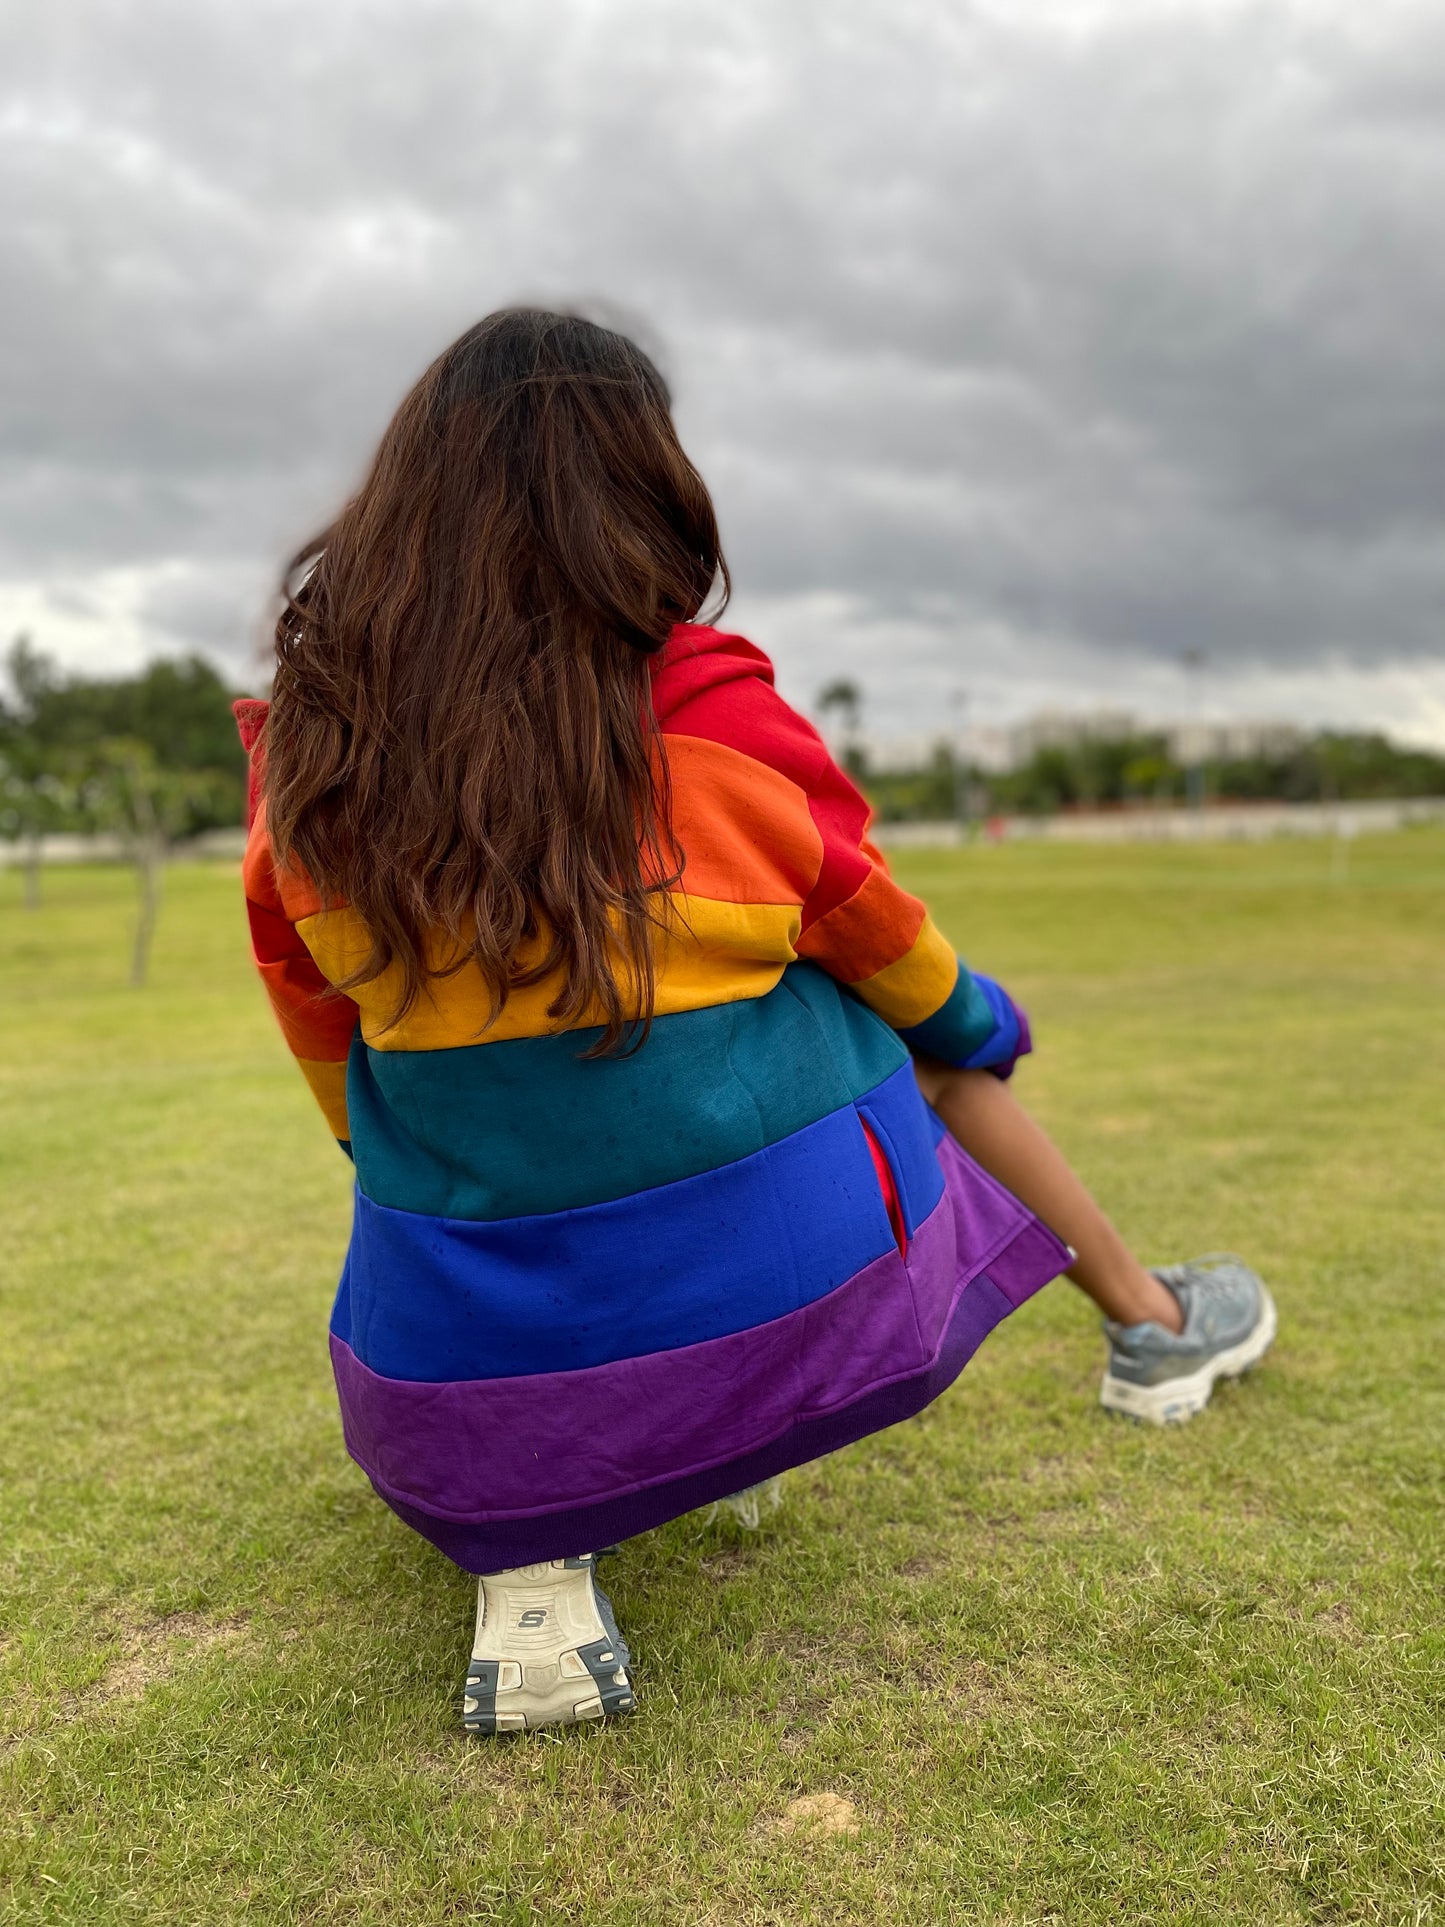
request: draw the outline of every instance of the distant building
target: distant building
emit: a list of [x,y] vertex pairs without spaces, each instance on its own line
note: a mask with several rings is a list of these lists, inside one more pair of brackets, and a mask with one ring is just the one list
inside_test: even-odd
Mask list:
[[1307,740],[1307,733],[1294,725],[1267,721],[1237,721],[1220,723],[1200,721],[1164,725],[1163,729],[1172,755],[1180,764],[1289,756]]
[[1048,711],[1038,713],[1010,730],[1010,761],[1016,766],[1026,763],[1041,749],[1072,748],[1085,742],[1106,742],[1144,735],[1162,736],[1175,760],[1184,766],[1203,762],[1288,756],[1308,738],[1296,725],[1260,720],[1205,721],[1145,721],[1129,711],[1101,708],[1090,711]]
[[882,770],[918,769],[930,766],[941,753],[951,756],[959,753],[966,764],[984,771],[1001,772],[1014,766],[1013,731],[1003,726],[969,725],[953,732],[864,733],[860,741],[870,767]]
[[1010,762],[1015,766],[1027,763],[1042,749],[1071,749],[1084,742],[1115,741],[1140,734],[1142,727],[1137,717],[1130,711],[1101,708],[1090,711],[1042,711],[1015,726],[1009,733]]
[[1162,738],[1174,760],[1184,767],[1213,762],[1287,756],[1308,740],[1308,733],[1291,724],[1259,720],[1211,721],[1149,721],[1128,710],[1101,708],[1086,711],[1044,710],[1014,725],[969,724],[960,730],[883,734],[871,731],[828,730],[836,754],[855,747],[862,750],[870,767],[879,770],[921,769],[932,764],[940,753],[960,753],[967,765],[995,774],[1026,765],[1042,749],[1072,749],[1081,744],[1150,736]]

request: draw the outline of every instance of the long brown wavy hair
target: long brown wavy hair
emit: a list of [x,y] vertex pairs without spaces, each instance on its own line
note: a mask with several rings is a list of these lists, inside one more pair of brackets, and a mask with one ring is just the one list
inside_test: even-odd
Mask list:
[[626,336],[573,315],[518,308],[486,316],[437,358],[400,405],[361,488],[332,524],[297,553],[286,574],[262,777],[269,832],[278,861],[306,872],[326,902],[350,904],[370,934],[371,954],[339,988],[356,987],[399,965],[395,1022],[415,1003],[429,975],[477,967],[490,987],[493,1022],[512,990],[561,976],[549,1013],[563,1029],[602,1019],[594,1054],[644,1036],[655,1004],[652,891],[677,879],[682,860],[668,828],[666,770],[652,712],[647,657],[728,582],[712,501],[676,437],[667,387],[652,361]]

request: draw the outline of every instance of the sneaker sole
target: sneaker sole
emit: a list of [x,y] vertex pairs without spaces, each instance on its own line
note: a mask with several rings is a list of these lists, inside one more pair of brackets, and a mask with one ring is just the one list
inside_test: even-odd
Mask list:
[[1100,1404],[1105,1408],[1150,1423],[1162,1425],[1187,1421],[1205,1408],[1219,1379],[1239,1376],[1263,1358],[1276,1336],[1277,1314],[1271,1294],[1262,1286],[1262,1311],[1255,1328],[1239,1344],[1207,1361],[1196,1372],[1152,1386],[1141,1386],[1106,1372],[1100,1392]]
[[[484,1578],[485,1617],[467,1673],[461,1720],[466,1731],[487,1735],[580,1723],[632,1711],[635,1701],[624,1649],[604,1616],[605,1596],[594,1592],[590,1559],[556,1564],[523,1583],[499,1583]],[[576,1640],[578,1630],[594,1632],[593,1638]]]

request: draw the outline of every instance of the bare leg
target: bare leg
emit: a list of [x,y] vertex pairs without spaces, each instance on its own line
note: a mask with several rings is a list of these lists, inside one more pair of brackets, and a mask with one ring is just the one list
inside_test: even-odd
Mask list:
[[1126,1325],[1152,1320],[1176,1334],[1182,1328],[1180,1307],[1173,1295],[1142,1266],[1042,1128],[1024,1111],[1005,1083],[986,1071],[957,1070],[928,1059],[917,1059],[914,1068],[923,1093],[960,1145],[986,1170],[1008,1188],[1079,1255],[1068,1274],[1109,1318]]

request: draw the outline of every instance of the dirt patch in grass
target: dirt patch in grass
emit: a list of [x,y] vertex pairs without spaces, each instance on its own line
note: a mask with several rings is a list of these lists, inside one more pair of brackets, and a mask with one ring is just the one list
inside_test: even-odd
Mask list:
[[232,1645],[245,1637],[250,1623],[246,1614],[213,1621],[195,1612],[176,1612],[145,1624],[124,1628],[119,1650],[96,1681],[65,1696],[60,1705],[26,1684],[11,1684],[5,1706],[6,1731],[0,1738],[0,1759],[9,1756],[26,1741],[54,1728],[71,1725],[91,1716],[97,1708],[139,1701],[150,1687],[170,1677],[184,1663],[221,1645]]
[[1027,1689],[1000,1665],[942,1648],[921,1633],[885,1634],[871,1644],[864,1658],[832,1641],[792,1641],[786,1647],[765,1637],[755,1641],[759,1652],[784,1652],[789,1662],[789,1675],[773,1712],[771,1724],[779,1751],[793,1758],[807,1751],[833,1720],[855,1705],[860,1693],[883,1694],[900,1702],[912,1699],[918,1707],[944,1708],[954,1722],[975,1723],[1013,1714],[1027,1698]]
[[1315,1615],[1309,1622],[1312,1629],[1329,1637],[1350,1643],[1358,1643],[1364,1637],[1346,1601],[1336,1601]]
[[936,1553],[917,1554],[903,1561],[896,1570],[897,1576],[904,1580],[916,1583],[927,1581],[948,1570],[950,1563],[948,1559]]
[[750,1546],[728,1546],[699,1558],[700,1569],[714,1579],[728,1579],[750,1568],[756,1563],[753,1550]]
[[1022,1695],[998,1669],[975,1659],[969,1662],[942,1663],[922,1669],[919,1686],[926,1697],[948,1705],[960,1716],[981,1719],[1018,1709]]
[[861,1831],[861,1820],[855,1803],[834,1791],[821,1791],[792,1799],[781,1814],[765,1817],[759,1830],[767,1836],[802,1834],[855,1836]]
[[[249,1627],[245,1614],[214,1622],[195,1612],[176,1612],[126,1632],[121,1649],[98,1681],[85,1694],[86,1711],[98,1704],[139,1699],[151,1686],[169,1677],[182,1662],[244,1637]],[[78,1709],[65,1716],[72,1719],[81,1716]]]

